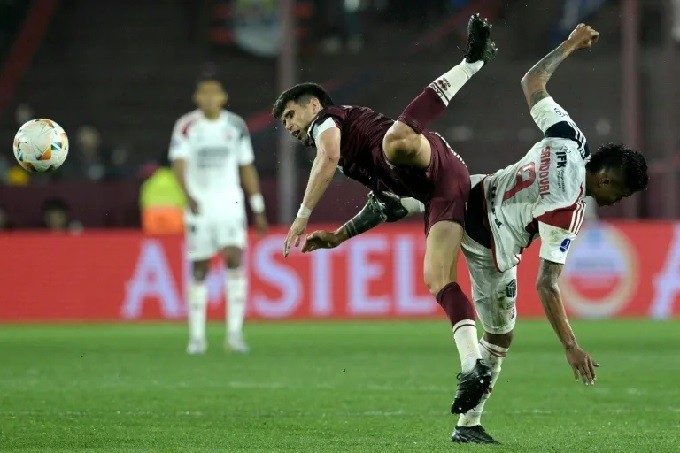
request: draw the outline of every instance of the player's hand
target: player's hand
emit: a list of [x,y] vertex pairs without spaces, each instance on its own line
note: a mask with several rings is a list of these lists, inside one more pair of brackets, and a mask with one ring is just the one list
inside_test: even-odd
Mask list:
[[336,247],[343,242],[339,235],[333,232],[322,230],[318,230],[307,236],[305,243],[302,249],[302,253],[311,252],[318,249],[331,249]]
[[198,203],[193,197],[189,196],[186,197],[187,201],[187,205],[190,210],[192,214],[197,215],[199,212],[199,207]]
[[566,355],[568,363],[572,367],[576,380],[581,379],[585,385],[593,385],[596,378],[595,368],[599,366],[589,354],[577,345],[566,348]]
[[308,219],[298,217],[294,222],[290,228],[289,232],[284,243],[283,253],[284,257],[288,256],[292,246],[299,247],[301,237],[303,236],[306,230]]
[[571,44],[573,50],[586,49],[590,49],[595,42],[599,39],[599,33],[591,27],[581,23],[572,31],[567,40],[567,42]]
[[266,215],[263,213],[256,213],[253,219],[255,228],[259,236],[263,236],[266,234],[268,226]]

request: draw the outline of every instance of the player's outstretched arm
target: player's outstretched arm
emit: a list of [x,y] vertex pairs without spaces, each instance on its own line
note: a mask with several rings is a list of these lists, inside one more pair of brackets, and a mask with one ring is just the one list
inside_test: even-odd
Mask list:
[[317,151],[303,199],[303,206],[309,210],[312,211],[318,203],[328,187],[335,173],[340,157],[340,129],[335,127],[322,132],[317,139]]
[[546,315],[565,350],[568,362],[572,368],[577,381],[580,377],[586,385],[592,385],[596,377],[595,367],[599,366],[577,343],[576,338],[568,320],[561,298],[558,281],[563,265],[545,259],[541,259],[537,283],[537,290]]
[[539,101],[548,96],[546,89],[546,85],[559,65],[573,52],[580,49],[590,49],[592,45],[598,40],[599,32],[590,27],[580,23],[572,32],[567,39],[533,66],[522,78],[522,86],[524,94],[530,109]]
[[333,177],[340,159],[340,141],[341,135],[339,127],[333,127],[321,133],[316,141],[317,154],[315,156],[302,203],[298,212],[296,219],[290,229],[284,244],[283,255],[288,256],[291,247],[299,245],[301,237],[305,232],[309,217],[328,187]]
[[335,231],[318,230],[307,236],[302,252],[309,252],[319,249],[327,249],[334,248],[353,237],[365,232],[384,222],[394,222],[413,214],[423,212],[424,208],[423,204],[412,198],[400,198],[390,193],[375,194],[370,192],[366,205],[351,219]]

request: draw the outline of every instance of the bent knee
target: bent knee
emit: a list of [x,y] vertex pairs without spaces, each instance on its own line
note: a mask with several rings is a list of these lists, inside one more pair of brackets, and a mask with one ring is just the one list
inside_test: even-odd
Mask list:
[[436,298],[440,291],[447,285],[455,281],[450,276],[445,273],[441,272],[437,272],[430,270],[428,272],[427,268],[424,273],[424,282],[429,291],[432,296]]
[[418,154],[420,147],[420,135],[415,132],[412,128],[398,121],[392,125],[383,138],[382,147],[386,157],[391,163],[398,164],[412,159]]

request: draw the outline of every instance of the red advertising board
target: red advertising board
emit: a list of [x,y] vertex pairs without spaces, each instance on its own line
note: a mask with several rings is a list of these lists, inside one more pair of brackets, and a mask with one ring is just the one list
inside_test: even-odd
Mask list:
[[[0,322],[92,320],[132,320],[179,319],[185,316],[184,288],[189,274],[189,264],[182,258],[183,238],[174,236],[152,237],[133,231],[87,232],[78,236],[46,233],[13,233],[0,235]],[[253,236],[245,258],[251,283],[248,311],[250,319],[385,318],[441,317],[442,313],[422,283],[423,234],[419,224],[383,225],[371,233],[357,237],[335,250],[302,254],[297,251],[287,258],[280,256],[286,231],[278,229],[261,240]],[[617,223],[586,227],[571,247],[561,281],[562,293],[571,316],[590,317],[634,316],[662,318],[680,316],[680,223]],[[542,309],[534,288],[538,259],[538,245],[534,244],[525,253],[518,275],[518,313],[520,318],[542,316]],[[223,292],[225,273],[217,260],[208,276],[209,316],[218,319],[224,315]],[[462,287],[469,292],[469,280],[462,260],[460,278]]]

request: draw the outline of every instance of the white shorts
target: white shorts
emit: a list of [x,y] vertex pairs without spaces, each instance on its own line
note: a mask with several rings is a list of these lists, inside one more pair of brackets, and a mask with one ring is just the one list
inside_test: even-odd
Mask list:
[[493,334],[506,334],[514,329],[516,318],[517,273],[516,266],[504,272],[499,272],[494,265],[491,251],[465,235],[463,239],[462,247],[469,270],[472,287],[472,295],[478,316],[486,332]]
[[233,247],[244,249],[247,243],[247,224],[245,211],[233,210],[231,212],[218,215],[204,214],[194,215],[189,212],[185,213],[185,231],[187,254],[190,261],[200,261],[210,259],[226,247]]

